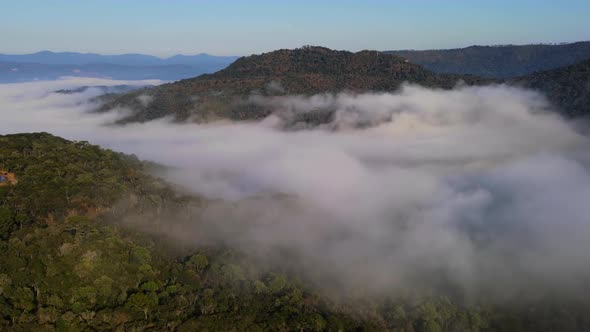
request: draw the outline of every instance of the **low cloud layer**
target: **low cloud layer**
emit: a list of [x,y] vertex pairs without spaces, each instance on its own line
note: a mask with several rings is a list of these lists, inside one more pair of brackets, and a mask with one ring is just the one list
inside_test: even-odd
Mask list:
[[[574,131],[567,123],[551,113],[545,99],[534,92],[503,86],[479,87],[459,87],[451,91],[432,90],[410,85],[395,93],[382,94],[257,97],[250,101],[272,106],[276,113],[257,123],[172,124],[164,120],[118,127],[102,125],[115,119],[121,113],[89,114],[89,99],[99,93],[91,89],[79,94],[63,95],[49,92],[82,85],[114,85],[122,82],[71,79],[52,82],[0,85],[1,133],[45,131],[71,139],[84,140],[174,167],[164,176],[191,192],[216,200],[197,212],[198,224],[173,234],[183,241],[199,241],[205,231],[207,238],[246,250],[263,260],[274,261],[278,247],[291,253],[292,260],[282,262],[319,284],[347,291],[354,289],[369,293],[415,289],[430,291],[442,290],[468,298],[486,293],[502,300],[520,297],[524,294],[572,296],[582,291],[590,280],[590,269],[585,254],[590,251],[590,204],[590,171],[588,167],[588,138]],[[318,127],[284,130],[284,123],[295,115],[326,108],[335,112],[331,121]]]

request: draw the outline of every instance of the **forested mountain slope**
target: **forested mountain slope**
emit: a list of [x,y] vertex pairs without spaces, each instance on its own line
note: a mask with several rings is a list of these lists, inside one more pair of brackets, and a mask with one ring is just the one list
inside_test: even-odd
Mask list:
[[[364,92],[396,91],[405,81],[427,87],[449,89],[459,82],[469,85],[480,85],[504,83],[536,90],[546,95],[560,113],[569,116],[579,116],[588,114],[590,77],[588,70],[590,59],[573,65],[509,79],[484,79],[454,74],[436,74],[396,56],[370,51],[354,53],[317,47],[305,47],[293,50],[282,50],[241,58],[227,68],[216,73],[119,95],[108,95],[103,98],[99,111],[118,109],[130,110],[130,115],[120,120],[120,123],[147,121],[164,117],[170,117],[178,121],[191,121],[204,122],[220,119],[245,120],[261,119],[274,111],[271,106],[251,101],[253,97],[265,96],[302,95],[345,92],[359,93]],[[316,124],[329,121],[330,110],[320,110],[310,113],[305,122]]]
[[[347,91],[356,92],[379,91],[393,91],[405,82],[419,84],[423,86],[450,89],[461,80],[469,84],[478,84],[486,82],[475,77],[455,75],[438,75],[418,65],[409,63],[402,58],[375,51],[365,51],[354,53],[343,51],[336,51],[320,47],[305,47],[292,50],[279,50],[263,54],[240,58],[228,67],[215,73],[122,95],[106,103],[100,110],[106,111],[115,108],[128,108],[134,111],[133,115],[123,120],[123,122],[145,121],[171,115],[178,120],[217,118],[226,118],[241,120],[261,118],[269,114],[270,110],[245,104],[243,99],[253,94],[270,96],[290,94],[312,94]],[[149,95],[151,100],[148,105],[137,98],[142,95]]]
[[504,78],[527,75],[534,72],[548,70],[570,65],[586,59],[590,58],[590,42],[578,42],[569,44],[549,45],[542,44],[536,45],[473,46],[457,49],[429,50],[419,51],[411,50],[387,51],[386,53],[397,55],[406,58],[411,62],[422,65],[426,68],[438,73],[472,74],[483,77],[496,78]]
[[559,106],[561,113],[571,117],[586,116],[590,115],[590,59],[589,59],[573,65],[548,71],[539,72],[529,75],[509,80],[510,84],[521,86],[542,92],[553,104]]
[[183,331],[206,330],[315,330],[329,327],[335,331],[345,326],[352,328],[369,323],[330,311],[319,299],[294,285],[283,275],[256,271],[236,252],[219,248],[207,248],[184,250],[165,241],[125,226],[120,220],[132,216],[146,224],[157,227],[156,217],[183,210],[189,201],[196,203],[198,199],[177,196],[161,181],[147,174],[146,165],[135,158],[99,148],[84,142],[72,142],[44,133],[0,136],[0,167],[17,175],[18,183],[0,187],[0,324],[0,330],[92,331],[97,330],[178,330]]
[[[165,227],[169,216],[184,214],[187,205],[207,204],[201,198],[178,195],[166,184],[149,174],[148,170],[158,166],[143,163],[134,158],[82,142],[72,142],[44,133],[0,136],[0,168],[15,175],[18,181],[0,187],[0,330],[19,331],[301,331],[399,331],[413,332],[458,331],[582,331],[590,328],[586,304],[566,304],[494,306],[481,299],[468,305],[444,297],[394,298],[368,299],[358,302],[333,302],[293,274],[288,274],[263,267],[250,259],[246,253],[218,246],[204,246],[198,243],[181,245],[156,236],[158,227]],[[136,224],[123,222],[129,218],[136,220]]]

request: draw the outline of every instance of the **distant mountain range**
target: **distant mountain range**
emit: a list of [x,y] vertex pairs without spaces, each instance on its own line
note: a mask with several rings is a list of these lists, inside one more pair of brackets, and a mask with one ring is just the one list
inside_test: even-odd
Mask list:
[[[226,67],[239,58],[234,56],[215,56],[203,53],[195,55],[177,55],[166,58],[140,54],[104,55],[91,53],[57,52],[44,51],[31,54],[17,55],[0,54],[0,83],[39,80],[50,80],[65,76],[98,77],[118,79],[158,79],[172,81],[194,77],[206,73],[213,73]],[[502,79],[511,78],[571,65],[590,58],[590,42],[578,42],[574,43],[550,45],[545,44],[527,45],[476,46],[457,49],[415,51],[411,50],[385,51],[384,53],[396,55],[436,73],[445,74],[476,75],[485,78]]]
[[32,81],[33,80],[50,80],[65,76],[96,77],[119,79],[148,79],[177,80],[217,71],[224,68],[238,58],[233,56],[215,56],[206,54],[190,55],[177,55],[167,58],[159,58],[154,56],[138,54],[104,55],[88,53],[56,52],[43,51],[38,53],[19,55],[12,55],[0,54],[0,83]]
[[405,58],[414,63],[419,64],[430,70],[439,73],[469,74],[491,78],[506,78],[525,75],[535,72],[553,69],[573,64],[586,59],[590,58],[590,42],[577,42],[552,45],[543,44],[525,45],[476,46],[457,49],[430,50],[418,51],[412,50],[386,51],[386,53],[397,55]]
[[161,58],[149,55],[139,54],[105,55],[90,53],[62,52],[41,51],[33,54],[15,55],[0,54],[0,62],[36,63],[40,64],[63,65],[83,65],[101,63],[106,63],[115,65],[132,66],[151,66],[174,65],[201,66],[225,66],[239,58],[235,56],[216,56],[203,53],[195,55],[177,55],[166,58]]

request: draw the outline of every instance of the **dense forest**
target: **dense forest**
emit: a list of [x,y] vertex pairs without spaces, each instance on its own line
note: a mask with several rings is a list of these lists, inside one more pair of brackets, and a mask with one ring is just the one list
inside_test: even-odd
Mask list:
[[586,116],[590,115],[590,59],[562,68],[540,72],[510,80],[508,83],[542,92],[552,103],[560,108],[560,113],[564,114],[570,117]]
[[[405,82],[432,88],[451,89],[459,83],[468,85],[507,84],[530,88],[544,93],[562,114],[577,116],[588,114],[588,83],[590,79],[587,60],[590,56],[590,42],[555,46],[543,45],[495,47],[477,47],[462,49],[456,60],[461,66],[436,71],[452,72],[454,74],[438,74],[428,69],[429,65],[420,61],[425,67],[404,59],[405,53],[396,55],[373,51],[350,52],[310,46],[291,50],[281,50],[240,58],[228,67],[215,73],[122,94],[108,94],[97,99],[100,105],[98,111],[105,112],[115,109],[126,109],[131,111],[130,115],[120,119],[118,123],[143,122],[164,117],[171,117],[178,121],[206,122],[220,119],[243,120],[262,119],[275,111],[270,107],[252,102],[252,97],[272,97],[288,95],[308,95],[345,92],[357,93],[368,92],[394,92]],[[301,119],[308,122],[326,122],[331,113],[327,112],[315,112],[310,119]],[[466,73],[478,73],[484,76],[497,77],[529,74],[508,79],[480,78]],[[503,74],[486,72],[487,68],[498,70],[503,68],[509,71]],[[536,71],[571,63],[577,63],[570,66],[544,71]],[[440,57],[454,59],[449,55],[454,50],[442,51]]]
[[[227,118],[235,120],[249,120],[262,118],[269,114],[272,110],[247,103],[247,98],[253,95],[275,96],[279,95],[300,94],[309,95],[323,93],[385,91],[395,91],[405,82],[413,83],[428,87],[450,89],[461,81],[470,84],[483,84],[490,81],[466,75],[436,74],[420,66],[408,62],[400,57],[375,51],[365,51],[354,53],[346,51],[337,51],[321,47],[309,46],[291,50],[286,49],[240,58],[226,68],[218,72],[117,96],[110,96],[104,99],[99,111],[108,111],[114,108],[129,108],[135,112],[119,122],[143,122],[171,115],[178,120],[206,121],[212,119]],[[143,95],[150,95],[150,103],[144,103],[139,97]]]
[[423,66],[428,69],[438,73],[470,74],[490,78],[507,78],[526,75],[535,72],[553,69],[570,65],[590,58],[590,42],[578,42],[554,45],[548,44],[518,45],[474,46],[458,49],[428,50],[419,51],[413,50],[387,51],[386,53],[397,55],[405,58],[412,62]]
[[14,174],[12,181],[0,187],[0,330],[21,331],[97,331],[108,330],[131,331],[390,331],[420,332],[455,331],[582,331],[590,329],[589,308],[581,303],[493,305],[482,299],[476,303],[461,303],[441,294],[420,298],[401,298],[385,296],[380,299],[333,300],[298,276],[254,261],[245,253],[227,247],[198,243],[180,244],[169,241],[152,229],[167,223],[166,218],[176,211],[184,211],[186,206],[207,204],[205,199],[179,194],[167,184],[150,174],[161,167],[83,142],[68,141],[45,133],[0,136],[0,170]]

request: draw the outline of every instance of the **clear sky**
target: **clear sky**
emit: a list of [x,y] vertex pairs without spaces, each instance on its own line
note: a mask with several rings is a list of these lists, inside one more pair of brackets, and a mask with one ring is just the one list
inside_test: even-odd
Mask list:
[[0,53],[27,53],[41,50],[95,52],[107,54],[130,53],[143,53],[165,56],[178,53],[191,54],[204,52],[222,55],[244,55],[269,51],[280,48],[292,48],[310,44],[354,51],[364,49],[418,49],[462,47],[477,44],[517,44],[590,40],[590,0],[361,0],[353,1],[289,0],[249,0],[245,1],[229,0],[206,1],[166,0],[0,0]]

